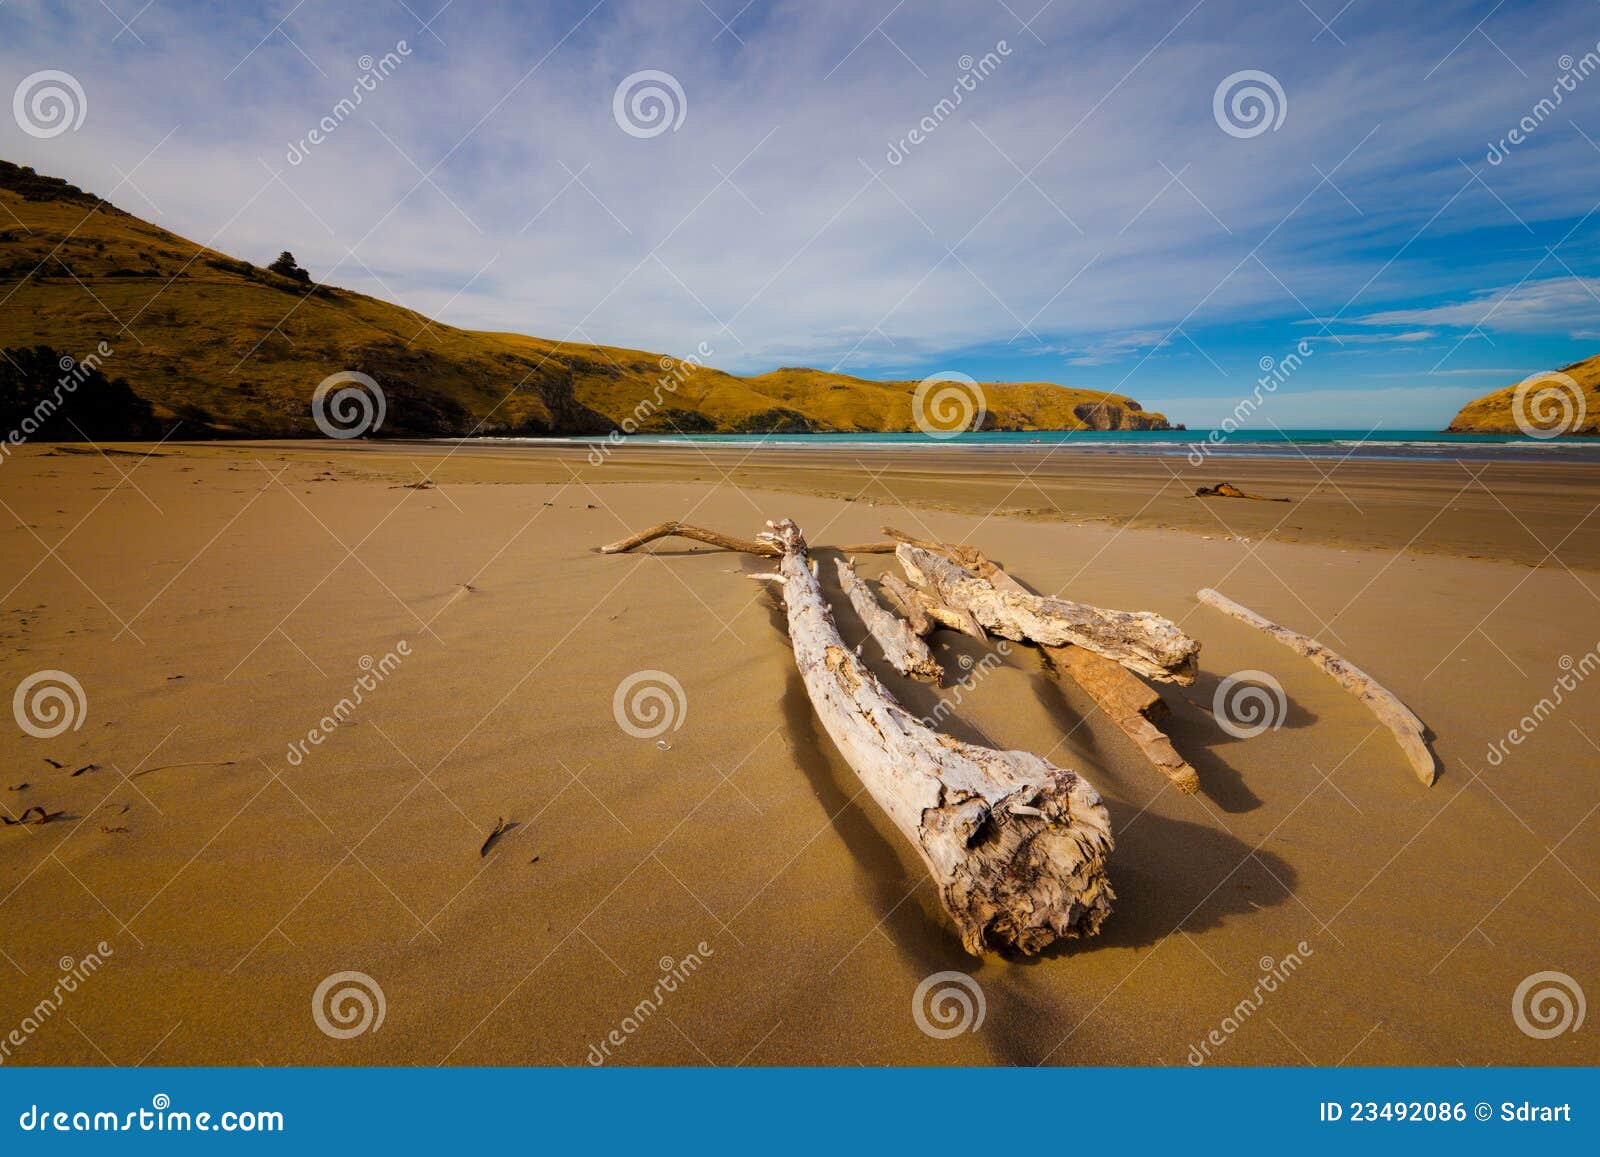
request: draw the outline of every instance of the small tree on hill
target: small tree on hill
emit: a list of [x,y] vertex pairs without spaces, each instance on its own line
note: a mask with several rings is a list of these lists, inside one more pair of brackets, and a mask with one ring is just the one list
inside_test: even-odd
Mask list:
[[278,258],[267,267],[269,271],[295,280],[304,283],[310,283],[311,278],[309,272],[297,264],[293,255],[290,251],[285,250],[281,252]]

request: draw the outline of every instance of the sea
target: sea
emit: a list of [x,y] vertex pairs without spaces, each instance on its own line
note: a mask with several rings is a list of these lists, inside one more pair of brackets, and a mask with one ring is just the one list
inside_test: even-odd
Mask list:
[[[1425,430],[1351,428],[1221,432],[1216,430],[969,432],[941,437],[920,433],[708,434],[627,435],[624,446],[725,446],[776,451],[839,448],[861,451],[877,449],[1048,450],[1088,454],[1105,453],[1187,458],[1196,465],[1205,458],[1268,458],[1450,460],[1600,463],[1600,437],[1577,436],[1540,439],[1518,435],[1484,434],[1448,434]],[[552,439],[488,438],[475,440],[548,444]],[[564,442],[604,444],[608,438],[564,438]]]

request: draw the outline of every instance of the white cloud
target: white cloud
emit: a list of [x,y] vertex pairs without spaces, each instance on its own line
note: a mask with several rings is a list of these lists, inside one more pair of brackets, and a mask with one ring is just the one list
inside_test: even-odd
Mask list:
[[1466,300],[1427,308],[1384,311],[1348,319],[1355,324],[1379,326],[1410,325],[1434,325],[1524,333],[1564,332],[1579,338],[1600,313],[1600,279],[1569,277],[1530,281],[1477,293]]

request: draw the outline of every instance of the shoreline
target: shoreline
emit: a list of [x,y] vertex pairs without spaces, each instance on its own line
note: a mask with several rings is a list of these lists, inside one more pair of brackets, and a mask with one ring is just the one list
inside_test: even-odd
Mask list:
[[[1346,460],[1331,466],[1304,458],[1248,458],[1202,465],[1141,454],[1071,455],[1024,447],[1008,455],[949,453],[942,447],[902,446],[872,453],[872,466],[845,447],[787,447],[775,458],[746,447],[624,445],[595,461],[589,444],[574,441],[514,444],[317,440],[165,443],[155,453],[209,459],[314,462],[399,486],[430,477],[439,484],[540,483],[585,487],[706,481],[766,492],[821,496],[870,506],[887,504],[1035,523],[1181,531],[1198,539],[1294,542],[1357,550],[1511,561],[1525,566],[1600,571],[1600,472],[1583,463]],[[1194,498],[1193,489],[1225,480],[1265,497],[1288,497],[1288,503]],[[151,444],[107,446],[136,456],[151,451]],[[75,447],[70,454],[95,456],[91,447]]]

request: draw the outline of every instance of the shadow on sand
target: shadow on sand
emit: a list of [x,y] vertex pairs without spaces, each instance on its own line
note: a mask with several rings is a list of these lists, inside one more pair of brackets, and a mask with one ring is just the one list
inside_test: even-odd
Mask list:
[[[981,977],[995,1024],[1020,1027],[1061,1018],[1061,1009],[1028,974],[1066,958],[1110,948],[1151,948],[1177,932],[1201,933],[1286,901],[1298,881],[1294,868],[1274,853],[1257,850],[1214,826],[1176,819],[1107,799],[1117,845],[1108,869],[1117,897],[1115,911],[1093,939],[1061,942],[1036,957],[1004,956],[1009,963],[1027,966],[1028,971],[998,970],[965,952],[916,853],[878,811],[819,724],[798,669],[789,670],[781,707],[796,758],[831,819],[831,826],[858,866],[863,898],[871,910],[884,914],[882,925],[912,975],[954,970]],[[1022,1047],[1029,1034],[1004,1030],[984,1034],[985,1043],[998,1062],[1018,1064],[1038,1062],[1037,1049]],[[858,637],[863,630],[846,601],[829,591],[844,638]],[[952,716],[940,726],[947,733],[982,744],[984,738]],[[774,598],[768,605],[772,624],[787,645],[785,613]],[[937,690],[913,683],[907,691],[937,698]],[[1017,663],[1022,649],[1015,647],[1006,662]],[[984,645],[962,639],[981,652]]]

